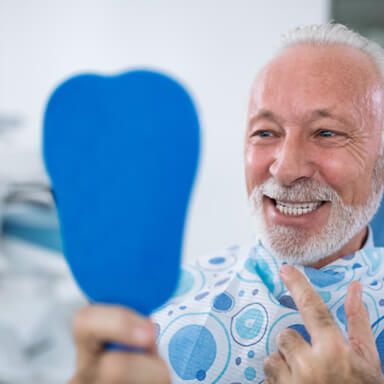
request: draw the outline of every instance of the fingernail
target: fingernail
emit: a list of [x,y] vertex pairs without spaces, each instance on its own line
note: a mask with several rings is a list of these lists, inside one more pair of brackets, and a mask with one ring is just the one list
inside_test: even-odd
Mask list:
[[292,266],[288,264],[285,264],[280,267],[280,275],[283,277],[287,277],[292,273],[293,269],[293,267]]
[[133,334],[134,342],[138,344],[146,344],[150,341],[151,337],[151,335],[150,328],[147,326],[136,326],[133,331]]

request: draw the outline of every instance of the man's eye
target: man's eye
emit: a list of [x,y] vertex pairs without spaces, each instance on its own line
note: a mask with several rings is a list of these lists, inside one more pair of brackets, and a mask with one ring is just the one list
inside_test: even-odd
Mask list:
[[263,137],[271,137],[273,136],[272,132],[271,132],[267,130],[261,130],[256,132],[255,131],[254,136]]
[[319,136],[324,137],[333,137],[337,134],[335,132],[327,130],[324,130],[319,132]]

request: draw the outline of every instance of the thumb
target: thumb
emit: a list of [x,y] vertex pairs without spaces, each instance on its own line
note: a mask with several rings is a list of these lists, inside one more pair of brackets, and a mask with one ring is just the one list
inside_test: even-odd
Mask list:
[[349,341],[352,348],[358,355],[369,361],[373,358],[376,360],[378,357],[378,353],[376,347],[375,342],[370,323],[368,312],[362,300],[362,287],[359,281],[354,281],[349,285],[344,305],[347,319]]

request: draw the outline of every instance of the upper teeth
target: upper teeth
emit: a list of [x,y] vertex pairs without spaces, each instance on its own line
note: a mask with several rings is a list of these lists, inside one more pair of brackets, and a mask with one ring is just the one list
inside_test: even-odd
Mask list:
[[276,201],[276,208],[282,213],[288,215],[300,215],[308,213],[318,208],[321,204],[321,202],[298,203],[292,203],[282,202]]

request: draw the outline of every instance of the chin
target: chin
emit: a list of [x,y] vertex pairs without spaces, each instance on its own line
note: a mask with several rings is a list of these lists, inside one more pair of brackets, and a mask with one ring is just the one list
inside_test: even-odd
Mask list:
[[336,253],[356,235],[360,231],[366,226],[366,222],[355,225],[351,227],[351,220],[338,220],[336,221],[330,220],[317,234],[309,235],[307,230],[302,228],[277,225],[267,226],[263,217],[254,217],[257,238],[259,238],[267,250],[280,260],[288,262],[293,264],[305,266],[317,263],[322,260]]
[[268,234],[261,239],[264,245],[274,256],[283,261],[286,261],[293,264],[306,266],[317,263],[335,253],[343,247],[343,243],[336,243],[327,241],[321,234],[308,236],[307,231],[296,228],[278,226],[268,229]]
[[327,257],[331,254],[336,252],[341,246],[330,249],[328,242],[323,239],[321,235],[308,236],[307,230],[295,227],[279,226],[267,226],[264,221],[254,217],[256,232],[258,238],[269,252],[279,260],[298,265],[307,265],[316,263]]

